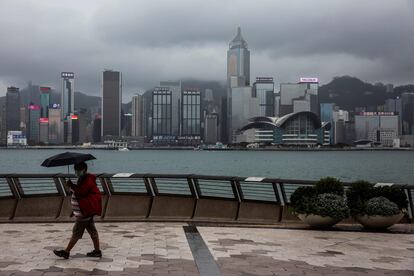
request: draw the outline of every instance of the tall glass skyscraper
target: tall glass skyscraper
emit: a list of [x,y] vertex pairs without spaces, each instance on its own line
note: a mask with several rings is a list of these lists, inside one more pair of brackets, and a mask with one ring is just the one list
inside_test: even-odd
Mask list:
[[72,72],[63,72],[61,73],[62,81],[62,92],[61,96],[62,114],[62,118],[63,120],[69,116],[74,113],[74,73]]
[[177,138],[173,135],[172,126],[172,93],[170,89],[166,87],[156,87],[152,94],[153,97],[152,102],[153,106],[152,111],[152,133],[154,142],[168,142]]
[[132,98],[132,136],[143,136],[143,96],[141,95],[134,95]]
[[102,136],[117,136],[117,137],[121,135],[121,114],[122,92],[122,76],[121,72],[109,70],[103,71],[103,86],[102,109]]
[[19,88],[15,87],[8,87],[7,89],[6,100],[6,129],[7,131],[16,130],[20,130],[20,95]]
[[50,96],[51,88],[49,87],[40,87],[40,97],[41,113],[41,117],[44,118],[48,118],[49,114],[48,109],[49,109],[50,101]]
[[259,104],[259,116],[274,117],[275,115],[275,101],[274,86],[274,82],[272,77],[256,77],[256,81],[253,85],[253,92],[255,97],[257,97]]
[[244,39],[241,34],[241,29],[242,28],[238,27],[236,37],[231,41],[229,45],[229,49],[227,53],[227,75],[228,87],[250,86],[250,54],[247,43]]
[[181,136],[192,136],[196,139],[200,139],[201,135],[201,92],[197,89],[185,89],[182,94],[182,124],[181,122],[182,127]]

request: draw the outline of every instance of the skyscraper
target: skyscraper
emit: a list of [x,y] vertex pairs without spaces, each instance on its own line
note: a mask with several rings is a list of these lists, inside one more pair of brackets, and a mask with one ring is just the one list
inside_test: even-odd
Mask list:
[[209,144],[216,144],[218,140],[218,114],[216,113],[212,113],[205,116],[205,126],[204,143]]
[[306,111],[310,111],[318,115],[319,115],[318,83],[318,78],[301,78],[300,83],[284,83],[280,84],[280,101],[279,116],[283,116],[290,113],[297,112]]
[[171,134],[177,137],[180,133],[180,122],[181,100],[182,102],[181,96],[182,96],[181,92],[182,88],[181,85],[181,81],[161,81],[160,83],[160,87],[167,87],[171,92],[171,118],[172,130]]
[[40,123],[41,107],[38,105],[29,105],[28,108],[28,113],[29,119],[28,121],[29,125],[27,129],[28,134],[27,137],[28,142],[35,144],[39,143],[40,133]]
[[132,98],[132,136],[143,136],[143,96],[141,95],[134,95]]
[[250,54],[247,43],[244,39],[241,34],[241,29],[242,28],[238,27],[237,34],[234,39],[230,42],[229,47],[227,54],[227,77],[228,87],[250,86]]
[[41,113],[41,117],[44,118],[48,118],[48,111],[50,103],[50,97],[51,89],[52,88],[43,86],[39,88],[40,90],[40,97]]
[[274,82],[272,77],[256,77],[256,81],[253,85],[253,92],[257,98],[259,103],[259,116],[275,117],[275,101],[274,86]]
[[181,131],[181,137],[185,144],[198,144],[201,140],[201,94],[198,89],[194,88],[195,89],[185,89],[182,94]]
[[153,97],[152,102],[153,106],[152,111],[152,134],[154,143],[170,143],[174,141],[176,137],[172,131],[172,92],[169,88],[165,87],[156,87],[153,92]]
[[48,136],[49,143],[54,144],[58,144],[62,143],[62,129],[63,125],[62,120],[62,112],[60,106],[55,105],[51,105],[49,109],[49,138]]
[[102,136],[114,136],[119,137],[121,134],[121,114],[122,92],[122,76],[121,72],[109,70],[105,70],[103,73],[103,77],[102,116]]
[[61,105],[62,107],[62,118],[63,120],[67,118],[69,116],[74,113],[74,73],[72,72],[63,72],[61,73],[62,83]]
[[15,87],[8,87],[7,89],[6,100],[6,127],[7,131],[16,130],[20,130],[20,95],[19,88]]

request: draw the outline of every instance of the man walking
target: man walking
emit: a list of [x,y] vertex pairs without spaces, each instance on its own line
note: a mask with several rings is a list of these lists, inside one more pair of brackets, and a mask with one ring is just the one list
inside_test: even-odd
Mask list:
[[76,184],[72,184],[71,180],[66,181],[72,193],[71,197],[72,213],[76,219],[73,227],[72,236],[65,250],[55,250],[53,251],[55,255],[67,259],[70,257],[70,252],[80,238],[81,239],[86,228],[93,242],[94,250],[88,253],[87,256],[92,257],[102,257],[102,253],[100,249],[98,233],[96,229],[93,217],[96,215],[100,216],[102,211],[101,194],[96,183],[96,176],[92,174],[87,173],[87,164],[83,162],[74,165],[74,169],[78,179]]

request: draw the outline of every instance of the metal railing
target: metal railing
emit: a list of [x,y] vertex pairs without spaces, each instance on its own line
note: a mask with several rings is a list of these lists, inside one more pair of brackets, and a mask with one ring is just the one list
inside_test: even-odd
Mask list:
[[[156,174],[128,174],[124,173],[112,174],[97,174],[97,183],[101,193],[109,198],[120,195],[145,196],[153,199],[159,197],[191,198],[197,201],[201,199],[210,199],[235,202],[239,204],[244,203],[272,204],[282,207],[289,205],[290,196],[298,187],[306,185],[314,185],[317,181],[270,178],[214,176],[200,175]],[[75,175],[69,174],[2,174],[0,178],[0,202],[5,199],[13,199],[17,201],[27,198],[46,197],[67,197],[69,193],[68,189],[64,183],[69,179],[76,181]],[[412,220],[414,209],[413,205],[414,193],[414,185],[404,184],[391,184],[404,189],[409,204],[408,215]],[[345,189],[352,184],[344,182]],[[13,213],[10,218],[14,217]]]

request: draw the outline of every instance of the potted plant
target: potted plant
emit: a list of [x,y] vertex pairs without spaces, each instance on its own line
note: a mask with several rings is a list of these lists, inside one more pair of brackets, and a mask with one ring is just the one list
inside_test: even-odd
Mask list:
[[377,187],[373,184],[365,181],[358,181],[353,183],[347,193],[347,201],[351,211],[351,215],[366,228],[373,229],[385,229],[400,221],[405,214],[408,202],[405,193],[400,188],[391,186],[381,186]]
[[343,184],[338,179],[328,177],[327,178],[323,178],[318,181],[315,186],[300,187],[292,194],[290,199],[291,203],[291,207],[293,210],[302,221],[313,227],[322,228],[330,227],[349,216],[349,209],[343,196],[344,192]]

